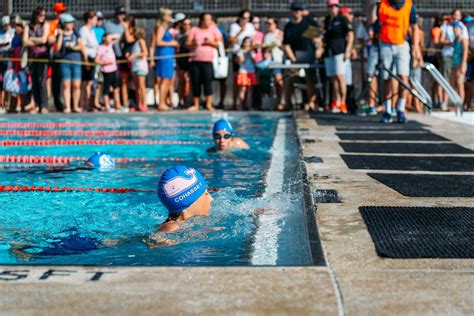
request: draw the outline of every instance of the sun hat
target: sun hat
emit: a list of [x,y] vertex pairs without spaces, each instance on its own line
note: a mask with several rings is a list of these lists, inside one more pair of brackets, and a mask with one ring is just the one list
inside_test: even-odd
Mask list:
[[67,13],[66,13],[62,15],[60,19],[61,23],[65,24],[66,23],[71,23],[75,21],[75,19],[71,14]]
[[167,208],[170,214],[179,213],[191,206],[194,203],[206,192],[207,186],[206,180],[204,178],[198,170],[185,165],[176,165],[165,170],[161,176],[158,185],[158,196],[163,205]]
[[104,19],[104,16],[102,12],[101,11],[97,11],[96,14],[97,18],[100,19]]
[[223,130],[228,132],[232,134],[233,133],[233,129],[229,121],[225,119],[221,119],[217,121],[216,121],[213,128],[213,134],[219,131],[221,131]]
[[115,166],[115,162],[111,156],[104,153],[98,152],[96,152],[86,161],[90,163],[96,168],[112,168]]
[[339,6],[339,0],[328,0],[327,3],[327,5],[328,7],[333,6]]
[[2,25],[6,25],[8,24],[9,26],[10,22],[10,17],[8,16],[3,16],[2,19]]

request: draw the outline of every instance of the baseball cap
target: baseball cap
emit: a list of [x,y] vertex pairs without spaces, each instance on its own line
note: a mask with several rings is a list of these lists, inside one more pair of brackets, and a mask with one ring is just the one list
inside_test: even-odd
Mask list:
[[161,176],[158,185],[158,196],[163,205],[167,208],[170,214],[179,213],[186,209],[196,202],[207,190],[207,184],[205,179],[197,169],[184,165],[177,165],[166,169]]
[[127,12],[126,13],[126,8],[124,6],[120,6],[118,7],[117,7],[115,11],[115,15],[126,14]]
[[62,2],[57,2],[53,7],[53,12],[64,12],[66,11],[66,7],[64,3]]
[[292,4],[291,2],[290,9],[292,11],[300,11],[304,10],[304,5],[301,3],[297,2],[293,2]]
[[104,19],[104,16],[102,12],[101,11],[97,11],[96,14],[97,18],[100,19]]
[[339,0],[328,0],[327,3],[327,5],[328,7],[333,6],[339,6]]
[[232,134],[233,133],[233,129],[229,121],[224,119],[219,119],[221,120],[216,121],[213,128],[213,133],[215,133],[219,131],[226,131]]
[[186,17],[185,13],[179,12],[175,14],[172,22],[174,23],[177,22],[184,20]]
[[66,13],[62,15],[60,19],[61,23],[71,23],[75,21],[75,19],[71,14],[67,13]]
[[8,16],[3,16],[2,19],[2,25],[5,25],[10,24],[10,17]]
[[352,9],[349,7],[342,7],[340,11],[341,14],[344,15],[352,12]]

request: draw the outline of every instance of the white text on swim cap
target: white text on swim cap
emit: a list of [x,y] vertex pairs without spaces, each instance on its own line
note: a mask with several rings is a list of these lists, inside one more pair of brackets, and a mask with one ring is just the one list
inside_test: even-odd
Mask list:
[[196,186],[190,189],[190,190],[183,194],[175,198],[175,202],[179,202],[183,200],[189,196],[191,195],[198,190],[199,190],[202,185],[202,182],[199,182]]

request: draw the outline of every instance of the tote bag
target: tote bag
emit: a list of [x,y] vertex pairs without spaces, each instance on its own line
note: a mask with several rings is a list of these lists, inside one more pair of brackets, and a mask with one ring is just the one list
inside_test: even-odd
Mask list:
[[227,78],[228,74],[229,64],[229,59],[226,54],[225,51],[224,46],[222,42],[219,42],[218,47],[215,51],[214,59],[213,60],[213,66],[214,78],[217,79],[223,79]]

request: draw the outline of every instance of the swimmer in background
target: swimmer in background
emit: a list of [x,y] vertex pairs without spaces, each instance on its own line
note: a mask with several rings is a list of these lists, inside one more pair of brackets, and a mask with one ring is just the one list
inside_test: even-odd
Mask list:
[[215,146],[208,149],[207,152],[215,152],[232,150],[237,149],[248,150],[249,146],[242,138],[233,137],[233,130],[230,122],[224,119],[219,119],[214,125],[212,134],[214,140]]
[[13,173],[24,172],[31,174],[44,174],[65,173],[69,173],[74,172],[80,170],[102,170],[111,169],[115,167],[115,162],[111,156],[101,152],[97,152],[90,156],[87,161],[77,160],[71,162],[67,165],[40,166],[28,167],[25,172],[23,170],[19,171],[18,170],[7,172],[8,173]]
[[166,170],[162,175],[158,184],[158,196],[163,205],[168,209],[169,215],[165,222],[158,227],[157,232],[148,237],[144,242],[151,248],[175,244],[176,242],[167,238],[166,233],[174,232],[179,230],[182,223],[194,216],[208,216],[211,209],[213,198],[208,191],[206,181],[199,171],[193,168],[183,165],[176,165]]
[[99,152],[95,152],[85,163],[85,166],[94,168],[105,169],[114,168],[115,166],[115,162],[111,156],[104,153]]

